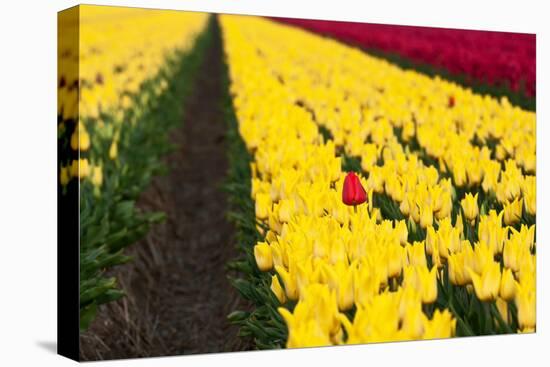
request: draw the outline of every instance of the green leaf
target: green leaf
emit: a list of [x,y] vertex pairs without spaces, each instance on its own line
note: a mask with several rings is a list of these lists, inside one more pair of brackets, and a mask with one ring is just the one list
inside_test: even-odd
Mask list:
[[79,325],[80,332],[83,332],[87,330],[91,322],[95,317],[97,312],[97,306],[94,302],[83,309],[80,310],[80,327]]

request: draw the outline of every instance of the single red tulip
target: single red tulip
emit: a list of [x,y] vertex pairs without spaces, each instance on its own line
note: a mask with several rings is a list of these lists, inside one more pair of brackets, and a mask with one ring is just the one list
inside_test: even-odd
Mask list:
[[451,108],[455,106],[455,98],[454,96],[450,96],[448,102],[448,107]]
[[344,204],[356,206],[365,202],[367,198],[366,192],[362,185],[358,176],[353,172],[349,172],[345,178],[343,187],[342,200]]

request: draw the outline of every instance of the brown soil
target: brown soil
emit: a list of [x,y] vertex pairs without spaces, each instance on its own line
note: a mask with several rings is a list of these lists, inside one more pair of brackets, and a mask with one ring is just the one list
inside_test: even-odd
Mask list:
[[81,360],[115,359],[243,350],[250,349],[250,345],[236,336],[238,329],[228,323],[226,316],[233,310],[247,308],[227,279],[226,263],[237,256],[234,243],[234,227],[226,220],[227,202],[221,187],[228,168],[225,140],[226,124],[223,118],[222,102],[222,41],[216,36],[198,72],[196,84],[186,101],[183,126],[173,131],[173,141],[180,147],[166,159],[170,169],[169,175],[155,178],[150,188],[140,200],[140,207],[147,210],[161,210],[167,213],[168,221],[152,229],[147,237],[130,248],[128,253],[134,256],[133,262],[114,269],[113,275],[117,277],[120,286],[128,295],[118,301],[101,307],[97,318],[86,333],[80,334]]

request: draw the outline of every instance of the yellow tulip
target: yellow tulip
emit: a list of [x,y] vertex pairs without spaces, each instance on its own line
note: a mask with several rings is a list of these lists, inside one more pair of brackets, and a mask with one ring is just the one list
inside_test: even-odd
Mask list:
[[470,269],[468,269],[471,277],[476,295],[481,301],[491,301],[495,300],[498,294],[499,290],[501,274],[499,264],[495,262],[488,262],[484,267],[480,275]]
[[79,178],[79,161],[77,160],[73,160],[71,163],[70,169],[70,173],[71,177]]
[[483,174],[483,172],[482,167],[479,161],[472,161],[468,166],[467,170],[466,171],[468,183],[469,187],[478,185],[481,181]]
[[401,244],[402,245],[403,245],[407,244],[408,238],[408,231],[407,226],[405,220],[400,220],[402,221],[398,221],[395,225],[396,231],[398,233],[398,237]]
[[403,266],[403,247],[399,244],[393,244],[388,246],[386,254],[388,259],[388,268],[387,272],[389,277],[398,277],[401,273]]
[[62,186],[66,186],[70,180],[71,176],[70,168],[67,166],[61,166],[60,171],[60,183]]
[[534,285],[535,281],[536,271],[536,255],[532,255],[526,251],[520,260],[519,267],[519,271],[514,274],[517,278],[519,282],[520,282],[524,285]]
[[513,275],[512,270],[504,268],[502,272],[501,281],[499,290],[499,294],[501,298],[507,301],[510,301],[514,299],[516,290],[516,282]]
[[88,176],[90,169],[89,163],[87,158],[82,158],[79,160],[74,160],[72,161],[71,170],[71,176],[73,177],[82,179]]
[[470,274],[467,270],[470,265],[468,255],[468,251],[471,251],[473,257],[473,250],[465,250],[462,252],[451,254],[448,258],[448,268],[449,276],[451,283],[456,285],[463,286],[471,283],[471,278]]
[[521,220],[522,215],[523,199],[517,198],[510,203],[506,203],[503,210],[504,214],[504,223],[507,225],[513,225]]
[[520,182],[521,180],[521,173],[517,167],[513,163],[513,161],[509,160],[506,163],[506,169],[502,172],[502,176],[500,182],[498,182],[496,189],[496,195],[499,202],[503,203],[510,202],[519,197],[521,190]]
[[406,247],[407,261],[408,265],[416,265],[426,267],[427,265],[427,261],[424,242],[419,242],[415,241],[412,245],[407,245]]
[[532,215],[536,215],[536,180],[535,176],[526,176],[521,186],[521,189],[524,201],[525,209],[528,214]]
[[504,322],[510,323],[508,312],[508,305],[507,301],[499,297],[496,300],[496,306],[498,311],[501,316],[501,318],[506,321]]
[[529,247],[523,243],[519,241],[519,237],[512,236],[509,240],[506,241],[503,250],[503,260],[504,266],[510,269],[515,272],[520,271],[520,265],[524,257],[529,256]]
[[289,333],[286,345],[287,348],[317,347],[322,346],[331,345],[330,337],[328,333],[324,332],[319,325],[312,319],[303,321],[301,320],[296,320],[292,314],[285,308],[279,306],[278,311],[283,317],[288,327]]
[[426,245],[426,253],[431,256],[434,251],[434,247],[438,249],[438,245],[437,240],[438,242],[438,237],[435,229],[431,226],[427,228],[426,239],[425,241]]
[[103,179],[103,172],[101,164],[96,166],[93,166],[92,171],[92,175],[91,180],[93,185],[97,187],[99,187],[102,185]]
[[267,219],[271,211],[272,201],[271,203],[271,198],[269,194],[262,193],[258,193],[256,197],[255,203],[255,207],[256,217],[259,219]]
[[463,199],[461,201],[461,205],[465,217],[472,222],[477,218],[479,212],[478,203],[478,195],[476,192],[475,196],[470,193],[467,193]]
[[345,311],[351,309],[354,305],[354,294],[353,273],[349,269],[339,274],[337,293],[338,307],[341,311]]
[[76,126],[74,131],[71,136],[70,143],[72,149],[76,151],[80,150],[81,151],[85,151],[89,149],[90,143],[90,139],[89,135],[84,126],[80,121]]
[[276,266],[275,269],[281,278],[283,282],[287,298],[290,300],[297,300],[299,295],[298,290],[296,276],[295,274],[292,274],[282,267]]
[[536,325],[536,295],[534,290],[530,289],[519,284],[517,290],[515,300],[516,305],[518,309],[518,321],[520,328],[524,329],[526,328],[530,328],[534,329]]
[[440,258],[447,258],[450,253],[454,253],[460,250],[461,246],[460,235],[459,229],[452,226],[450,217],[443,219],[439,222],[439,227],[437,231],[437,240]]
[[405,310],[405,314],[403,318],[401,330],[411,339],[419,339],[423,335],[424,331],[424,320],[425,316],[422,311],[421,304],[419,303],[413,307],[409,307]]
[[117,158],[118,154],[118,142],[115,138],[111,144],[109,150],[109,157],[111,160],[115,160]]
[[498,181],[498,177],[500,173],[501,166],[499,162],[495,161],[490,161],[484,165],[484,174],[482,184],[482,189],[486,192],[495,191],[497,186]]
[[406,194],[405,197],[403,200],[400,204],[399,208],[401,212],[404,216],[408,216],[410,213],[410,200],[408,196]]
[[424,332],[423,339],[432,339],[449,338],[455,335],[456,327],[456,320],[451,313],[447,310],[441,311],[438,309],[436,309],[431,320],[426,321],[424,327],[425,331]]
[[489,215],[484,215],[480,216],[478,231],[478,236],[480,240],[488,245],[492,250],[494,255],[501,253],[503,249],[504,242],[508,235],[508,227],[502,227],[502,218],[504,214],[503,210],[497,215],[495,210],[490,210]]
[[383,276],[378,266],[371,270],[365,267],[356,270],[354,273],[354,299],[357,306],[365,306],[371,302],[374,297],[379,291]]
[[420,224],[422,228],[426,228],[433,225],[433,210],[431,206],[432,205],[424,205],[421,207],[419,207],[420,213]]
[[291,217],[294,213],[295,211],[295,207],[294,200],[288,199],[284,199],[279,202],[278,213],[280,222],[289,222]]
[[535,215],[536,213],[536,198],[535,193],[531,192],[524,194],[523,198],[525,206],[526,212],[527,213],[531,215]]
[[435,213],[436,218],[441,220],[447,217],[450,217],[452,209],[452,199],[449,193],[443,193],[441,199],[441,205],[440,209],[436,212]]
[[431,271],[423,266],[409,266],[404,268],[404,277],[403,284],[404,288],[411,287],[419,291],[423,303],[427,304],[435,302],[437,295],[437,267],[434,266]]
[[270,288],[280,303],[280,304],[284,304],[286,301],[286,297],[285,292],[282,287],[276,274],[272,276],[271,286]]
[[455,185],[459,187],[463,186],[466,184],[467,176],[466,169],[463,163],[459,161],[453,168],[453,177]]
[[437,267],[434,266],[428,273],[427,268],[423,267],[421,268],[426,270],[422,275],[422,303],[433,303],[437,298]]
[[494,262],[494,257],[492,249],[489,246],[482,242],[480,242],[475,245],[473,253],[472,264],[471,268],[479,275],[481,275],[486,266]]
[[273,265],[273,259],[271,247],[267,242],[261,242],[254,246],[254,254],[257,266],[262,271],[268,271],[272,269]]

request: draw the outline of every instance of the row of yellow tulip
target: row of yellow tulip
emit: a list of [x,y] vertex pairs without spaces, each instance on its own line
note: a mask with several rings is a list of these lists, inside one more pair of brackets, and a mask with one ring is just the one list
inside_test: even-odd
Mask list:
[[[198,34],[205,28],[208,16],[204,13],[81,5],[78,9],[78,17],[60,18],[69,24],[59,24],[63,31],[59,36],[58,113],[62,120],[60,129],[70,134],[70,147],[75,151],[86,152],[90,150],[93,139],[89,132],[93,127],[88,124],[97,124],[101,130],[106,124],[104,118],[108,115],[118,124],[123,123],[125,111],[145,104],[162,93],[168,85],[166,78],[160,78],[152,90],[144,92],[141,88],[144,82],[155,79],[169,57],[178,52],[186,53],[191,49]],[[102,164],[96,159],[95,165],[87,156],[63,166],[60,173],[60,182],[65,186],[72,177],[91,178],[93,185],[100,186],[102,182]],[[113,131],[108,156],[111,160],[117,158],[119,139],[118,128],[109,127],[104,131]]]
[[[288,347],[454,336],[456,320],[448,310],[436,310],[430,318],[421,310],[438,298],[437,281],[442,282],[446,270],[453,285],[465,286],[482,301],[496,301],[504,319],[508,320],[507,301],[515,299],[521,329],[534,329],[535,263],[534,227],[508,228],[520,220],[524,203],[526,213],[535,216],[535,177],[526,174],[535,172],[535,115],[501,102],[482,97],[444,81],[403,70],[338,43],[293,28],[257,18],[223,16],[222,25],[231,79],[231,92],[242,138],[254,156],[252,190],[257,219],[268,224],[265,240],[254,247],[257,266],[263,271],[275,270],[270,287],[282,305],[279,309],[289,328]],[[360,178],[368,194],[368,205],[352,208],[342,203],[343,183],[340,152],[361,158],[361,166],[369,178]],[[395,201],[408,222],[383,218],[373,199],[373,194],[384,194]],[[477,195],[466,194],[460,202],[456,191],[479,191],[496,196],[505,209],[480,213]],[[415,229],[418,222],[428,235],[417,242],[409,243],[409,232]],[[463,230],[480,227],[472,239],[465,238]],[[318,127],[327,128],[333,136],[325,142]],[[452,215],[453,208],[462,206],[462,213]],[[352,322],[346,311],[355,310]],[[291,312],[292,300],[298,303]],[[504,269],[497,260],[502,258]]]
[[78,198],[80,217],[79,235],[80,263],[80,331],[86,330],[103,304],[119,299],[124,293],[109,269],[130,260],[123,253],[126,247],[134,244],[147,234],[152,225],[164,219],[164,213],[137,208],[136,201],[152,180],[164,167],[161,158],[167,151],[170,131],[182,122],[182,96],[186,96],[194,81],[197,68],[212,37],[208,14],[144,9],[82,5],[59,13],[59,54],[58,137],[61,193],[65,199]]

